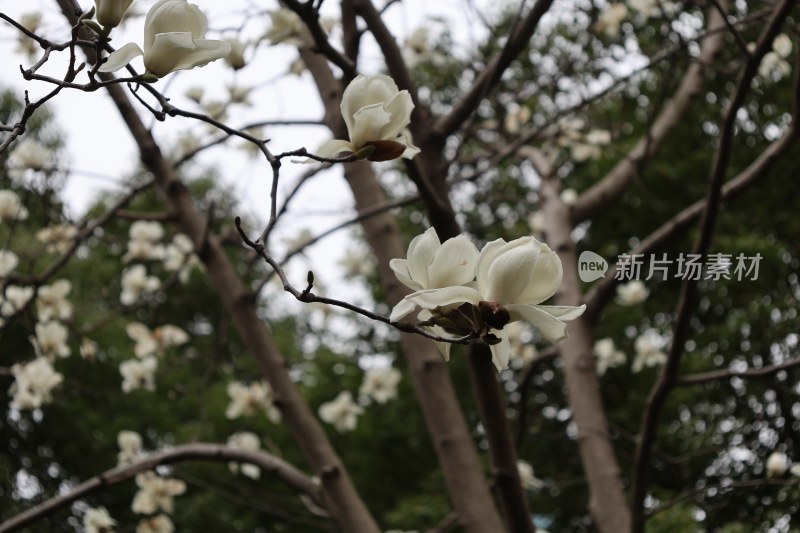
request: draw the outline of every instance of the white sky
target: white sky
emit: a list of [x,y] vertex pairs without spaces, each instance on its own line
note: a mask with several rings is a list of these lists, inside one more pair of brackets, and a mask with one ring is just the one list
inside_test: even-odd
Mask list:
[[[206,101],[226,99],[228,85],[259,86],[251,95],[252,107],[231,107],[226,123],[233,126],[264,120],[295,119],[320,120],[323,110],[308,74],[301,78],[283,75],[297,56],[296,50],[288,45],[271,47],[261,44],[254,58],[252,48],[248,52],[249,65],[235,74],[222,60],[202,68],[175,73],[158,82],[155,87],[173,97],[175,105],[185,109],[199,110],[182,95],[188,87],[204,87]],[[63,194],[73,216],[79,216],[100,190],[125,188],[124,179],[138,161],[138,152],[109,98],[100,91],[91,95],[69,89],[51,101],[57,125],[65,135],[67,163],[72,172]],[[306,227],[316,234],[352,216],[350,191],[336,170],[318,178],[295,200],[293,209],[276,231],[275,244],[295,236]],[[250,159],[241,151],[222,147],[205,151],[200,160],[221,169],[226,184],[242,202],[241,209],[256,220],[265,221],[268,215],[271,171],[264,159]],[[443,28],[435,19],[443,17],[456,21],[447,27],[458,42],[472,41],[483,30],[468,2],[454,0],[433,2],[407,0],[390,7],[384,19],[401,42],[417,27],[425,25],[435,34]],[[210,30],[208,38],[229,37],[241,26],[244,40],[252,40],[262,35],[268,27],[267,15],[243,17],[243,13],[276,8],[278,2],[238,0],[193,0],[208,15]],[[0,22],[0,65],[5,75],[1,84],[17,89],[20,95],[27,88],[33,98],[52,88],[46,84],[26,82],[19,73],[19,64],[28,65],[28,60],[16,51],[16,31],[6,24]],[[55,41],[67,40],[68,32],[55,0],[0,0],[0,11],[13,17],[34,11],[44,14],[39,33]],[[330,136],[324,127],[269,127],[265,133],[271,139],[270,148],[275,153],[305,147],[313,150]],[[182,118],[169,118],[163,123],[156,122],[140,107],[147,124],[153,124],[156,139],[172,143],[190,130],[204,140],[211,138],[206,124]],[[339,257],[348,246],[348,234],[340,232],[313,247],[308,254],[313,264]],[[141,42],[143,16],[114,30],[112,44],[117,48],[130,41]],[[377,72],[383,66],[378,52],[366,38],[360,68],[365,73]],[[287,191],[307,166],[285,162],[281,175],[282,191]],[[58,77],[64,64],[55,58],[42,73]],[[133,9],[144,14],[156,0],[134,0]],[[323,12],[335,16],[339,3],[330,1],[324,3]],[[303,282],[305,269],[297,268],[293,279]],[[94,2],[80,0],[85,10]],[[141,58],[132,63],[141,72]],[[242,145],[240,140],[232,140],[227,146]]]

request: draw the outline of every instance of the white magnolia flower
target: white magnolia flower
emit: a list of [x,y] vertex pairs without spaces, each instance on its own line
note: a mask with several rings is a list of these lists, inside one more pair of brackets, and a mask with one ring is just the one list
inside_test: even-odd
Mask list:
[[39,321],[44,322],[51,320],[70,320],[73,310],[72,304],[66,299],[71,290],[71,282],[65,279],[57,281],[50,285],[45,285],[38,288],[37,295],[37,311]]
[[112,28],[118,26],[122,20],[123,16],[134,0],[95,0],[96,8],[96,18],[99,23],[106,28]]
[[173,237],[172,242],[166,246],[164,257],[164,267],[167,271],[178,272],[179,280],[184,284],[188,282],[191,273],[194,268],[202,266],[198,257],[194,252],[194,245],[191,239],[185,234],[178,234]]
[[174,509],[173,497],[184,493],[186,489],[185,483],[181,480],[170,478],[166,478],[159,476],[154,472],[145,472],[136,476],[136,483],[139,487],[139,491],[135,495],[132,505],[133,512],[141,514],[151,514],[161,510],[167,513],[172,513]]
[[603,376],[608,368],[613,368],[626,364],[627,357],[625,353],[616,349],[613,339],[609,338],[605,338],[596,341],[594,345],[594,353],[597,359],[596,364],[596,368],[598,376]]
[[10,190],[2,189],[4,190],[0,190],[0,222],[3,222],[11,220],[25,220],[28,216],[28,210],[23,206],[19,197],[16,193]]
[[134,222],[129,229],[129,237],[127,253],[122,258],[124,262],[128,262],[132,260],[144,261],[162,259],[164,255],[164,248],[158,241],[163,238],[164,232],[163,227],[158,221],[144,221],[140,220]]
[[527,220],[528,224],[530,230],[533,235],[543,235],[546,227],[545,222],[545,216],[543,211],[539,210],[534,212],[530,215]]
[[506,332],[502,329],[507,323],[522,320],[536,327],[546,339],[554,343],[566,337],[566,322],[580,316],[585,309],[585,304],[579,307],[561,306],[545,306],[540,304],[555,294],[562,281],[562,268],[560,259],[548,246],[532,237],[523,237],[510,242],[499,239],[486,244],[480,253],[476,268],[477,286],[456,285],[426,290],[420,290],[404,298],[424,309],[441,313],[464,303],[477,307],[495,338],[491,345],[495,365],[500,370],[508,367],[510,356],[510,346]]
[[792,70],[791,65],[775,51],[770,51],[764,55],[759,66],[759,76],[768,80],[778,81],[790,75]]
[[66,327],[60,323],[55,321],[50,321],[43,323],[37,323],[35,327],[35,334],[34,343],[41,355],[48,358],[52,358],[56,356],[62,357],[66,357],[70,355],[71,351],[67,344],[68,336],[68,331]]
[[203,98],[204,94],[204,88],[199,86],[193,86],[186,90],[184,94],[186,97],[198,104],[200,104]]
[[359,395],[373,399],[376,403],[384,404],[389,400],[397,397],[397,386],[401,378],[401,372],[395,368],[389,367],[387,368],[371,368],[366,371],[364,378],[359,390]]
[[349,391],[342,391],[333,401],[324,403],[319,408],[318,412],[321,419],[325,422],[334,425],[337,431],[342,432],[354,430],[357,424],[357,417],[363,413],[363,408],[355,403]]
[[[227,439],[227,445],[232,448],[250,451],[259,451],[261,447],[260,439],[256,434],[246,431],[242,431],[233,434]],[[234,462],[229,462],[229,468],[231,472],[236,473],[241,470],[242,474],[253,479],[260,479],[260,470],[258,466],[246,463],[241,464]]]
[[232,85],[228,87],[229,101],[230,104],[237,104],[249,107],[253,105],[250,99],[250,95],[254,88],[240,85]]
[[664,340],[653,330],[648,330],[636,338],[634,342],[634,347],[636,354],[635,358],[632,364],[632,372],[637,373],[646,367],[653,367],[663,365],[667,360],[668,356],[663,350]]
[[781,477],[787,472],[791,465],[791,462],[786,454],[781,452],[772,452],[765,463],[767,477]]
[[150,356],[140,360],[136,359],[127,360],[121,363],[119,367],[120,374],[123,378],[122,389],[125,393],[142,388],[152,391],[155,390],[155,373],[157,369],[157,358]]
[[182,345],[189,341],[189,335],[182,329],[173,325],[164,325],[151,330],[146,325],[136,322],[126,325],[126,332],[130,338],[136,342],[134,353],[138,358],[142,358],[153,355],[163,356],[165,352],[169,347]]
[[100,67],[100,72],[113,72],[122,68],[134,58],[143,55],[146,71],[160,78],[174,71],[194,68],[228,56],[231,51],[231,45],[226,41],[205,39],[208,23],[207,18],[197,6],[184,0],[160,0],[149,11],[145,19],[144,34],[144,51],[135,43],[127,43],[109,56],[107,62]]
[[85,533],[113,533],[116,522],[110,515],[105,507],[99,507],[97,508],[88,508],[83,517],[83,526]]
[[404,60],[408,68],[413,68],[421,64],[429,62],[437,66],[445,64],[445,57],[429,45],[429,30],[425,27],[420,27],[410,34],[405,42],[404,51]]
[[365,157],[372,161],[383,161],[403,157],[411,160],[420,150],[412,144],[407,128],[414,105],[407,90],[400,91],[394,81],[386,75],[379,74],[370,76],[359,75],[345,89],[340,107],[348,131],[349,141],[335,139],[324,143],[318,150],[318,155],[322,157],[331,157],[343,152],[359,153],[362,149],[369,148],[373,150]]
[[774,39],[772,44],[772,48],[775,53],[781,58],[786,59],[790,56],[793,48],[793,44],[790,37],[785,34],[778,34]]
[[24,178],[27,170],[38,171],[51,169],[52,165],[53,152],[35,139],[30,137],[26,137],[15,144],[7,159],[8,173],[9,177],[16,180],[20,180]]
[[231,401],[225,413],[227,418],[234,419],[240,416],[251,416],[260,411],[264,411],[269,419],[274,423],[278,423],[281,418],[281,413],[273,403],[272,389],[266,382],[254,382],[249,385],[246,385],[240,382],[231,382],[226,389]]
[[628,17],[628,7],[623,3],[616,3],[609,6],[603,11],[599,15],[597,23],[595,27],[597,31],[603,33],[607,36],[613,38],[619,36],[621,23]]
[[304,42],[303,38],[304,24],[298,15],[293,11],[283,8],[278,10],[269,12],[269,16],[271,21],[271,26],[264,36],[273,46],[280,43],[297,46],[303,46]]
[[247,65],[244,57],[245,51],[245,45],[237,38],[230,38],[226,41],[230,44],[231,49],[230,54],[225,58],[227,63],[235,70],[243,69],[242,68]]
[[38,11],[30,12],[24,14],[20,17],[19,22],[24,28],[31,32],[35,33],[38,29],[41,23],[42,17],[42,13]]
[[346,278],[350,279],[360,277],[366,277],[374,273],[374,264],[371,256],[363,251],[352,249],[347,251],[343,257],[337,263],[342,269]]
[[83,338],[80,345],[79,352],[82,358],[91,361],[95,360],[97,355],[97,351],[98,347],[96,342],[93,341],[88,338]]
[[663,13],[668,16],[675,14],[678,10],[680,6],[669,0],[629,0],[630,7],[635,11],[649,18],[661,15]]
[[578,198],[578,192],[571,188],[567,188],[562,191],[560,195],[561,201],[568,206],[574,205]]
[[795,477],[800,477],[800,463],[796,463],[791,466],[789,470],[791,475]]
[[519,459],[517,462],[518,471],[521,483],[524,488],[530,490],[539,490],[546,486],[545,482],[535,476],[533,467],[527,462]]
[[71,224],[59,224],[46,227],[36,232],[37,239],[45,244],[48,252],[64,254],[73,246],[74,241],[78,234],[78,228]]
[[19,261],[17,255],[13,252],[9,250],[0,250],[0,278],[3,278],[7,276],[17,267]]
[[133,464],[144,457],[142,438],[136,431],[122,430],[117,434],[117,441],[120,451],[118,454],[118,466]]
[[7,318],[22,310],[32,298],[35,290],[31,287],[24,287],[12,285],[7,285],[0,293],[0,316]]
[[174,533],[174,526],[170,518],[167,515],[161,514],[153,517],[147,518],[140,521],[137,526],[136,533]]
[[15,380],[8,392],[12,395],[12,406],[17,409],[36,409],[52,401],[51,390],[63,381],[63,375],[55,371],[49,359],[38,357],[31,362],[24,364],[15,364],[10,368]]
[[618,285],[616,290],[617,294],[616,300],[620,305],[631,306],[639,304],[645,301],[649,295],[649,291],[644,283],[639,280],[632,280],[626,284]]
[[147,294],[151,294],[159,289],[161,285],[160,280],[154,276],[148,276],[144,265],[138,264],[123,270],[121,283],[122,289],[120,297],[121,303],[125,305],[131,305],[137,302],[143,296]]

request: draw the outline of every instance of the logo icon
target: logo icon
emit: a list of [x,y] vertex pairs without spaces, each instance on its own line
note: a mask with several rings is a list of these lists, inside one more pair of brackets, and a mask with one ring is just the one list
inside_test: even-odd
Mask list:
[[585,251],[580,254],[578,264],[578,273],[581,281],[589,283],[601,278],[604,276],[608,269],[608,265],[607,261],[597,254],[591,251]]

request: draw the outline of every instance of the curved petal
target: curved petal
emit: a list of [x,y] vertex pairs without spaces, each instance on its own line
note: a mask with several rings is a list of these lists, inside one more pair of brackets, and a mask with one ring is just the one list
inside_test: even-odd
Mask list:
[[566,330],[566,324],[546,311],[541,309],[536,306],[523,304],[514,304],[506,307],[510,314],[512,321],[523,320],[536,327],[546,339],[555,344],[562,339],[567,337]]
[[408,91],[404,90],[396,94],[389,100],[384,105],[385,110],[391,115],[391,120],[383,128],[381,132],[381,138],[386,139],[393,139],[402,133],[410,123],[411,119],[411,114],[414,108],[414,104]]
[[413,139],[409,130],[407,129],[394,139],[398,142],[400,142],[406,146],[406,148],[401,157],[408,159],[413,159],[421,150],[413,144]]
[[397,278],[402,284],[415,291],[422,290],[425,288],[412,279],[409,273],[406,259],[400,259],[396,258],[391,260],[390,261],[389,266]]
[[187,32],[191,34],[194,39],[202,39],[206,34],[208,23],[207,18],[197,6],[189,3],[185,0],[161,0],[150,8],[145,19],[144,32],[144,45],[145,55],[147,55],[155,43],[157,35],[164,33],[180,33]]
[[538,254],[536,249],[526,245],[510,246],[516,242],[512,242],[502,248],[488,269],[488,289],[483,293],[486,300],[499,303],[504,305],[516,302],[518,297],[525,291],[531,280]]
[[441,244],[434,228],[430,228],[422,234],[415,237],[409,245],[407,253],[407,268],[412,279],[420,285],[422,289],[435,288],[430,285],[428,277],[428,268]]
[[464,303],[469,303],[476,306],[481,299],[480,294],[474,289],[462,286],[449,287],[419,291],[407,296],[406,299],[411,300],[420,307],[424,309],[434,309],[450,305]]
[[456,285],[462,285],[474,280],[477,261],[479,253],[476,247],[466,235],[460,235],[445,241],[436,252],[427,270],[429,287],[434,288]]
[[112,53],[108,56],[106,62],[97,70],[100,72],[114,72],[122,68],[126,65],[133,59],[143,54],[143,52],[139,46],[135,43],[128,43]]
[[539,243],[540,247],[539,256],[535,263],[533,271],[531,274],[530,282],[522,294],[517,297],[514,303],[538,304],[546,300],[554,295],[560,286],[563,278],[563,269],[561,261],[557,254],[553,251],[544,243]]
[[568,321],[573,320],[581,316],[584,312],[586,308],[585,304],[576,307],[572,306],[557,306],[537,305],[536,307],[563,321]]
[[183,33],[164,33],[156,35],[152,48],[145,55],[145,68],[160,78],[176,70],[191,69],[228,56],[232,47],[229,42],[216,40],[194,40],[191,33],[181,32]]
[[337,139],[324,142],[316,151],[315,155],[320,156],[318,157],[332,158],[343,152],[355,152],[355,148],[350,142]]
[[481,250],[476,267],[476,275],[478,286],[478,290],[482,293],[486,292],[489,286],[489,267],[500,252],[500,249],[508,243],[503,239],[497,239],[497,240],[486,243]]
[[508,368],[511,355],[511,346],[509,341],[507,332],[504,330],[492,330],[491,332],[496,335],[501,339],[501,342],[495,345],[490,345],[492,356],[492,361],[499,372],[507,368]]
[[417,307],[415,303],[410,300],[407,297],[397,303],[392,310],[389,318],[390,322],[396,322],[400,320],[412,312]]
[[390,123],[391,119],[391,115],[384,109],[383,103],[376,103],[359,109],[353,116],[353,130],[349,131],[351,143],[357,148],[360,148],[370,141],[375,141],[383,139],[381,132],[386,125]]

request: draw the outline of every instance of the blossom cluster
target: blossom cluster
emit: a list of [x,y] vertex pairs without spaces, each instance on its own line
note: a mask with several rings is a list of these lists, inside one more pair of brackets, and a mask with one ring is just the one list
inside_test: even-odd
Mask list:
[[[389,319],[396,323],[419,307],[418,318],[439,336],[454,335],[458,336],[477,335],[491,347],[494,363],[499,371],[508,367],[511,351],[506,325],[520,320],[533,324],[548,341],[555,343],[566,337],[566,322],[580,316],[586,307],[540,305],[555,294],[561,284],[563,273],[560,259],[547,245],[532,237],[523,237],[510,242],[500,239],[487,243],[480,252],[464,234],[441,243],[433,228],[411,240],[406,259],[392,259],[390,266],[400,282],[415,291],[396,304]],[[449,359],[450,343],[438,342],[438,346],[445,359]]]

